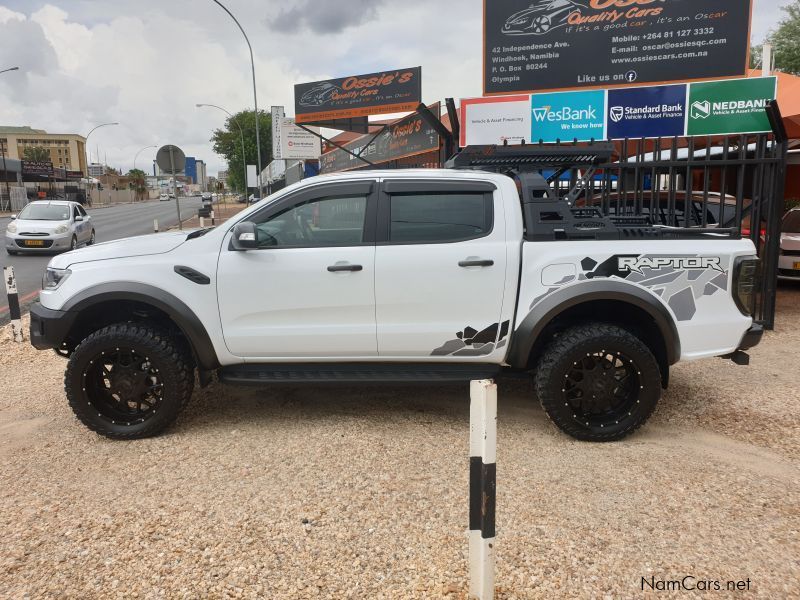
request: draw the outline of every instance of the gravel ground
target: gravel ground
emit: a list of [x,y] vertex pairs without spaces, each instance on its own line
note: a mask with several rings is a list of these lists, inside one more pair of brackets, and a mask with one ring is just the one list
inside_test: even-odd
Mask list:
[[[0,597],[139,598],[467,598],[467,495],[468,401],[465,387],[276,387],[263,391],[215,386],[198,393],[177,426],[161,438],[129,443],[107,441],[85,430],[70,414],[62,391],[63,359],[10,343],[8,328],[0,334]],[[800,285],[781,290],[779,330],[754,351],[750,369],[715,360],[675,367],[672,385],[651,423],[628,441],[607,446],[572,442],[548,423],[525,382],[501,382],[498,457],[497,598],[643,597],[641,578],[669,579],[751,580],[742,597],[777,598],[800,597],[800,431],[797,376],[800,347]],[[650,597],[685,597],[687,593],[651,592]]]

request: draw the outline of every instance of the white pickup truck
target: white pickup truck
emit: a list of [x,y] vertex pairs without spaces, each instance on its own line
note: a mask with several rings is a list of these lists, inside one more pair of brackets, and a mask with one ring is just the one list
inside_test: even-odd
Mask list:
[[579,209],[534,183],[539,180],[473,169],[367,171],[316,177],[291,186],[241,212],[222,226],[190,232],[171,232],[95,245],[53,258],[46,272],[40,302],[31,309],[31,339],[35,348],[51,348],[69,359],[65,380],[67,399],[78,418],[90,429],[114,439],[134,439],[157,434],[175,421],[197,382],[205,386],[215,373],[222,382],[265,385],[277,382],[447,382],[493,377],[504,371],[532,375],[538,399],[556,426],[580,440],[605,441],[620,439],[641,426],[651,416],[675,362],[725,356],[743,365],[764,331],[749,314],[759,268],[753,244],[740,236],[617,223],[593,209]]

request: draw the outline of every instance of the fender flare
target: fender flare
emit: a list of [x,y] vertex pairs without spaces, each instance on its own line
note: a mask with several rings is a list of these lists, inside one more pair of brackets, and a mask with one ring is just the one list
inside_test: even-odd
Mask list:
[[611,300],[627,303],[643,310],[652,317],[660,332],[665,344],[667,362],[671,366],[680,360],[681,352],[680,337],[674,319],[666,306],[656,297],[648,291],[633,284],[612,280],[589,280],[562,288],[535,304],[515,332],[507,361],[514,368],[525,368],[532,350],[542,332],[551,321],[570,308],[593,301]]
[[167,314],[188,339],[200,368],[212,371],[220,366],[212,341],[204,325],[188,305],[168,292],[147,284],[132,282],[112,282],[93,286],[83,290],[68,300],[61,310],[77,314],[93,306],[110,301],[133,301],[152,306]]

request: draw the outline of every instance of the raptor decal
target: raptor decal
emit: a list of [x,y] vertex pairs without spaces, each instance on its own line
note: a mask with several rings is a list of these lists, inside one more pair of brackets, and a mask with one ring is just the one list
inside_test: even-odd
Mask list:
[[510,327],[510,321],[506,321],[501,324],[497,323],[493,324],[479,332],[471,327],[465,327],[463,331],[456,333],[456,338],[445,342],[441,347],[434,349],[430,356],[462,356],[466,357],[485,356],[506,345]]
[[[642,255],[615,255],[601,262],[589,257],[583,259],[580,263],[579,281],[606,278],[618,278],[645,288],[661,298],[671,309],[679,321],[690,321],[697,312],[697,299],[729,290],[729,273],[723,269],[722,261],[719,257]],[[546,292],[533,301],[531,308],[542,300],[562,287],[550,287]]]

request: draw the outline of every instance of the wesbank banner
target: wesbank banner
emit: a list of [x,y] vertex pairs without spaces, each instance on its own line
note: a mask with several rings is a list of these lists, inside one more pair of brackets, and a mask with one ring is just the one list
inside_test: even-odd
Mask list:
[[604,138],[606,92],[601,90],[596,91],[552,93],[548,94],[536,94],[531,97],[531,129],[530,140],[534,142],[541,140],[547,143],[559,141],[586,141]]
[[635,88],[566,92],[467,99],[461,101],[461,145],[519,144],[523,139],[528,143],[547,143],[612,139],[755,133],[772,131],[765,110],[768,102],[777,97],[777,77],[767,77],[713,82]]
[[484,0],[484,95],[490,95],[588,88],[606,88],[696,80],[740,77],[746,74],[753,0]]

